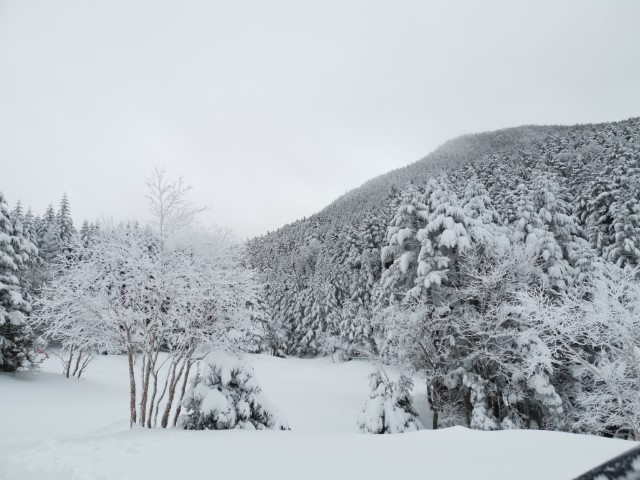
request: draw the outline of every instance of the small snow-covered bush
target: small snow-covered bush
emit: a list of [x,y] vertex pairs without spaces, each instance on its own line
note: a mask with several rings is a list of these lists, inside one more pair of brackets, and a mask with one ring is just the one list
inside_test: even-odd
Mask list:
[[370,375],[371,396],[366,402],[363,410],[358,419],[358,426],[365,433],[381,434],[388,433],[401,433],[420,429],[416,418],[416,413],[412,407],[409,392],[412,386],[411,380],[403,375],[397,382],[392,382],[379,370]]
[[289,428],[285,419],[266,399],[257,381],[253,368],[246,362],[235,356],[222,352],[216,352],[201,364],[199,371],[191,382],[182,405],[187,410],[187,414],[183,416],[182,425],[184,429],[195,430],[245,429],[271,429],[288,430]]

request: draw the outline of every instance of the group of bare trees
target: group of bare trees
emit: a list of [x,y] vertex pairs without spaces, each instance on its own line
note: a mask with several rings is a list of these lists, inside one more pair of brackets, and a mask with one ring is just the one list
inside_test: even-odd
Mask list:
[[244,267],[242,248],[231,241],[227,229],[207,230],[196,227],[194,219],[203,209],[194,206],[186,197],[190,189],[181,179],[171,183],[163,170],[155,169],[147,182],[147,196],[154,219],[153,227],[143,228],[134,223],[122,224],[104,222],[99,233],[88,242],[77,242],[66,256],[60,260],[55,278],[46,286],[34,319],[35,326],[44,330],[46,338],[60,342],[66,355],[66,373],[75,373],[76,362],[81,372],[93,356],[100,353],[126,354],[128,360],[130,423],[150,427],[175,425],[180,412],[180,406],[193,365],[214,348],[237,349],[252,333],[251,313],[257,292],[251,271]]

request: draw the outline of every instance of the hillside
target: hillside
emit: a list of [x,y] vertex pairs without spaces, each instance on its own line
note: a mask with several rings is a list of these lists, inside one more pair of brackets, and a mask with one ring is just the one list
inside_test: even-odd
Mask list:
[[[383,247],[385,231],[390,224],[400,198],[400,193],[408,184],[425,185],[428,179],[444,175],[455,181],[458,189],[466,177],[476,176],[484,182],[490,195],[495,196],[504,184],[498,182],[497,173],[504,177],[513,172],[511,187],[517,184],[518,179],[526,181],[538,171],[556,176],[574,202],[571,206],[575,212],[579,209],[578,201],[600,173],[613,170],[615,159],[626,153],[632,165],[637,163],[640,138],[640,116],[621,122],[567,126],[524,126],[489,132],[465,135],[448,141],[419,161],[374,178],[341,196],[319,212],[250,241],[253,262],[261,271],[271,272],[294,264],[302,249],[315,239],[323,245],[323,256],[333,257],[341,245],[332,241],[340,235],[341,230],[352,228],[362,231],[367,221],[373,221],[381,231],[372,247],[378,249]],[[505,216],[507,208],[500,212]]]
[[[619,340],[591,339],[604,350],[560,349],[557,334],[573,334],[566,344],[581,343],[592,333],[577,330],[574,313],[553,310],[569,304],[594,310],[615,297],[598,299],[596,293],[617,288],[636,275],[630,270],[610,270],[610,266],[634,268],[640,261],[640,118],[594,125],[536,127],[528,126],[466,136],[449,141],[418,162],[376,178],[342,196],[319,213],[249,242],[250,259],[263,278],[268,318],[264,321],[268,334],[262,348],[276,353],[304,356],[339,352],[344,358],[371,356],[420,372],[441,393],[429,400],[431,408],[441,413],[440,424],[462,424],[491,429],[521,425],[595,432],[609,435],[634,436],[616,420],[607,427],[591,425],[583,418],[588,392],[578,386],[585,381],[579,365],[613,361],[607,343]],[[570,328],[545,323],[550,312],[567,317]],[[494,341],[499,335],[507,340],[498,346]],[[512,394],[512,403],[503,399]]]
[[[420,184],[443,172],[448,172],[468,163],[486,162],[489,157],[539,146],[554,137],[569,135],[589,135],[614,124],[587,124],[572,126],[522,126],[490,132],[464,135],[448,141],[418,161],[374,178],[342,195],[322,210],[306,219],[292,223],[264,236],[276,239],[294,228],[306,228],[301,225],[312,225],[316,222],[322,223],[336,219],[341,215],[353,215],[353,219],[374,209],[383,207],[388,196],[393,195],[394,187],[399,189],[411,182]],[[626,122],[618,122],[622,124],[637,125],[638,119],[631,119]]]

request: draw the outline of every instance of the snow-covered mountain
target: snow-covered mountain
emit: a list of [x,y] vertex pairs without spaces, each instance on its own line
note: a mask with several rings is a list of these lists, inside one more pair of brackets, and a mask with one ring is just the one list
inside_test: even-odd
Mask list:
[[[362,269],[362,263],[352,257],[371,251],[377,254],[387,243],[387,230],[392,224],[405,192],[412,185],[420,190],[430,179],[445,176],[459,197],[473,178],[485,188],[495,207],[502,223],[513,226],[516,222],[518,186],[524,183],[528,194],[535,194],[531,182],[543,176],[551,181],[577,223],[583,229],[582,234],[598,253],[617,261],[620,254],[612,245],[616,240],[609,230],[620,212],[611,212],[607,218],[601,218],[605,207],[618,207],[612,203],[634,193],[640,150],[640,117],[620,122],[566,126],[525,126],[478,134],[465,135],[449,141],[419,161],[375,178],[341,196],[320,212],[250,241],[253,263],[266,273],[271,291],[280,288],[284,283],[294,284],[299,291],[331,279],[332,274],[350,269]],[[378,281],[382,270],[372,257],[373,279]],[[635,250],[630,261],[637,264]],[[293,289],[289,288],[287,297],[293,296]],[[613,205],[602,204],[606,200],[610,201]],[[353,263],[344,264],[346,257]],[[292,324],[288,330],[296,330]]]
[[[436,413],[434,424],[461,423],[484,429],[537,426],[635,438],[637,431],[621,420],[602,421],[604,396],[596,394],[610,374],[597,368],[624,369],[621,346],[609,348],[634,329],[628,322],[617,332],[594,338],[598,315],[609,315],[615,308],[608,303],[616,294],[600,298],[596,292],[615,292],[623,284],[635,289],[634,274],[618,267],[635,267],[640,261],[640,117],[620,122],[577,126],[528,126],[466,136],[451,140],[418,162],[376,178],[342,196],[318,213],[249,242],[251,260],[264,279],[268,312],[266,349],[291,355],[309,355],[340,352],[346,358],[370,354],[423,373],[434,392],[429,404]],[[593,311],[578,314],[558,310],[564,304]],[[566,324],[546,324],[551,311]],[[601,373],[587,382],[586,365]],[[633,317],[633,308],[625,299],[621,308]],[[560,345],[592,345],[569,349]]]

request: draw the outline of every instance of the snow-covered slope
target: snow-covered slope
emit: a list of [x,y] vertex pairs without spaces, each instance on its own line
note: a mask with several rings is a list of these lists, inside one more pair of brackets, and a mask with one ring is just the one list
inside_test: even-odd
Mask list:
[[477,432],[458,427],[443,430],[379,436],[356,433],[357,415],[368,394],[367,377],[373,366],[364,362],[333,363],[330,359],[281,359],[261,355],[250,357],[265,393],[287,416],[292,430],[287,432],[261,431],[200,431],[128,429],[126,359],[116,356],[98,357],[89,369],[85,380],[64,379],[55,360],[50,360],[39,374],[0,375],[0,479],[92,479],[169,479],[186,478],[228,479],[260,478],[297,479],[414,478],[569,479],[634,446],[632,442],[552,432],[526,431]]

